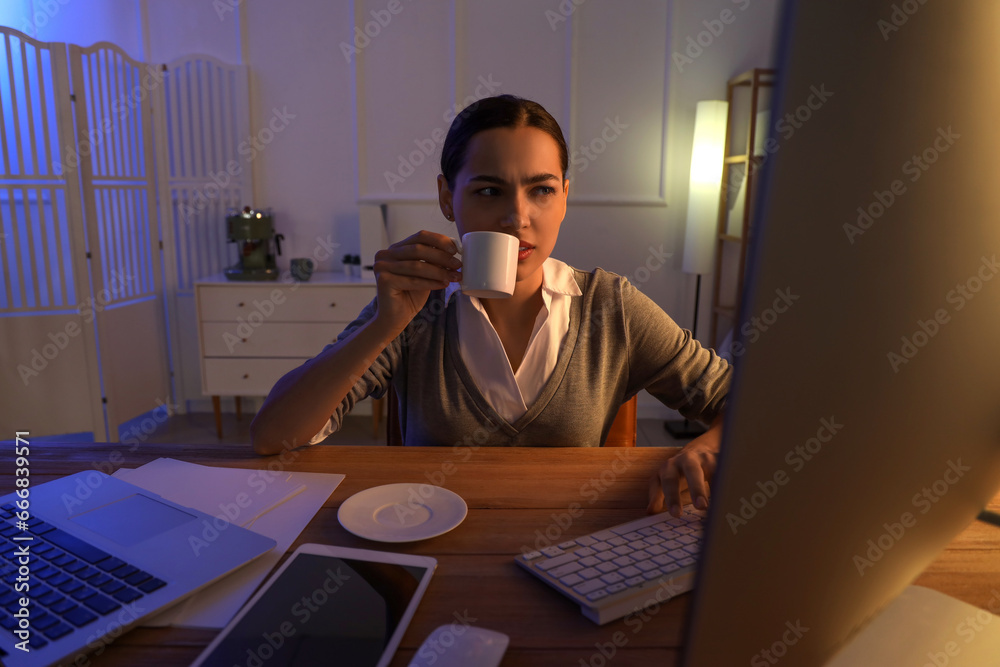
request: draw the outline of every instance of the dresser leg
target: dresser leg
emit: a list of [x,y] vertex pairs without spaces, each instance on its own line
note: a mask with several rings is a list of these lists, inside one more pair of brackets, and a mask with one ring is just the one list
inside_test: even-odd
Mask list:
[[237,421],[240,421],[242,416],[241,407],[241,396],[234,396],[235,403],[236,415]]
[[222,431],[221,408],[220,397],[215,394],[212,398],[217,435],[220,440],[222,439]]

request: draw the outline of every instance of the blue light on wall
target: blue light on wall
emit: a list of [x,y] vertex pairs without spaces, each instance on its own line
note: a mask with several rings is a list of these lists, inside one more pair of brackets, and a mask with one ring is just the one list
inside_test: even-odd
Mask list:
[[35,12],[32,0],[5,0],[0,6],[0,26],[12,27],[34,37],[36,34],[35,21],[33,17]]

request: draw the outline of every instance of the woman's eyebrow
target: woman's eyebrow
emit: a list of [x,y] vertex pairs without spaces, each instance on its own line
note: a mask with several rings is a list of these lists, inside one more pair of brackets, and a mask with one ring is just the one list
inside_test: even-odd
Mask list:
[[[524,185],[530,185],[551,180],[559,181],[558,177],[549,173],[541,173],[528,177],[522,181]],[[476,181],[483,182],[492,183],[500,185],[509,185],[508,181],[497,176],[483,174],[474,176],[468,180],[471,182]]]

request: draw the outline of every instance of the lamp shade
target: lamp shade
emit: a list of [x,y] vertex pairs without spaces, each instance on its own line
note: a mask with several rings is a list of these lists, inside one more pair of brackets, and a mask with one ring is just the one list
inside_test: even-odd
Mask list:
[[704,274],[712,271],[714,245],[720,196],[727,124],[728,103],[724,101],[702,101],[697,103],[693,142],[682,270],[687,273]]

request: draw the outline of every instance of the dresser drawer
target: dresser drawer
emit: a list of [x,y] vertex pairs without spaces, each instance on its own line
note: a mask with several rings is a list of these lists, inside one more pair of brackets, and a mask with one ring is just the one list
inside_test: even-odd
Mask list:
[[245,321],[255,325],[264,322],[333,322],[348,323],[354,320],[360,312],[375,296],[375,285],[347,286],[300,286],[280,284],[273,286],[198,286],[199,317],[200,321],[233,322]]
[[341,323],[290,323],[266,322],[255,327],[248,323],[203,322],[202,327],[203,356],[208,357],[236,358],[241,357],[312,358],[327,345],[334,342],[345,326]]
[[289,371],[301,365],[307,359],[276,359],[272,358],[262,359],[225,359],[205,358],[203,362],[203,392],[208,395],[265,396],[279,379]]

